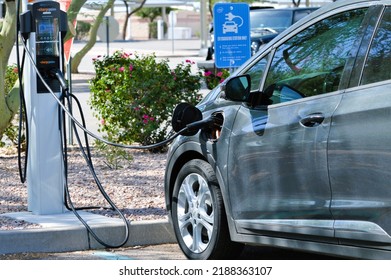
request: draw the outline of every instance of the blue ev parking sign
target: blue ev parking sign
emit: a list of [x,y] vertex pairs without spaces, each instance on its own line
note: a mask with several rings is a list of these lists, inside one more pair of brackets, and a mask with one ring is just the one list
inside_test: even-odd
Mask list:
[[215,63],[218,68],[237,68],[251,57],[250,48],[250,28],[249,7],[247,3],[217,3],[214,7],[214,25]]

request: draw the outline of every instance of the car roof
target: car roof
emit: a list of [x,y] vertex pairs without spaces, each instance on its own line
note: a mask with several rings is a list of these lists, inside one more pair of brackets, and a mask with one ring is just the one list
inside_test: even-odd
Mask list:
[[[313,12],[304,18],[300,20],[281,33],[275,38],[270,42],[260,47],[264,48],[268,48],[271,44],[272,45],[279,41],[281,38],[285,36],[291,32],[299,26],[306,23],[323,14],[328,13],[333,10],[353,5],[359,6],[360,4],[367,3],[369,7],[369,5],[373,5],[380,4],[378,5],[390,4],[391,0],[342,0],[340,1],[332,2],[317,9]],[[249,64],[245,63],[237,69],[236,69],[235,73],[241,72]],[[251,60],[257,59],[258,55],[254,55]],[[274,9],[277,10],[279,9]]]
[[256,12],[261,12],[266,10],[267,11],[276,11],[287,10],[291,11],[300,10],[315,10],[320,8],[318,7],[293,7],[275,8],[271,8],[255,9],[251,9],[251,7],[250,6],[250,11],[251,13]]
[[[359,6],[360,4],[367,3],[369,7],[369,5],[383,4],[390,3],[391,1],[391,0],[339,0],[341,1],[332,2],[323,6],[319,8],[318,8],[310,14],[304,18],[295,23],[287,29],[281,33],[271,43],[275,42],[274,41],[288,33],[289,33],[293,30],[298,26],[310,21],[315,18],[323,14],[328,13],[331,11],[348,6],[354,5]],[[285,8],[288,9],[290,8]]]

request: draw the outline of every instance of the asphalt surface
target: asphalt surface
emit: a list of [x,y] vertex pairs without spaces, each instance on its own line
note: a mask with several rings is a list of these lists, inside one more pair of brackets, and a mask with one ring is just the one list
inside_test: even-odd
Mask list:
[[[0,260],[85,260],[186,260],[185,256],[181,251],[179,247],[176,243],[164,243],[166,244],[146,245],[132,246],[115,249],[104,249],[77,251],[70,252],[50,253],[24,253],[0,255]],[[328,256],[291,250],[260,246],[246,246],[243,251],[242,254],[237,257],[238,260],[341,260],[343,259],[333,256]]]

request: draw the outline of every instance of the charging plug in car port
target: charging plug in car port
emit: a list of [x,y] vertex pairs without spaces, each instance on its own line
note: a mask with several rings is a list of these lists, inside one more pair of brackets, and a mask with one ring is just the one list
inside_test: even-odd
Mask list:
[[205,132],[207,136],[209,141],[215,142],[216,141],[220,138],[222,127],[224,121],[224,117],[222,112],[216,112],[212,114],[212,116],[214,121],[210,126],[209,128],[205,130]]

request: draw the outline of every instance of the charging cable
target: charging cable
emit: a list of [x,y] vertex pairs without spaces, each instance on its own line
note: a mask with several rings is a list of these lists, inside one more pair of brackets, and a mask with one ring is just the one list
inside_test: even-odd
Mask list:
[[[26,143],[25,150],[25,160],[22,168],[22,158],[21,154],[22,148],[22,141],[23,119],[26,114],[26,105],[24,97],[23,85],[22,80],[23,67],[20,67],[21,63],[20,62],[20,54],[18,40],[16,43],[17,64],[19,85],[19,115],[18,138],[18,163],[20,179],[23,184],[26,181],[28,153],[29,141],[28,137],[29,129],[27,117],[26,116],[25,123],[26,135],[25,139]],[[16,39],[19,37],[20,25],[19,17],[17,17]],[[17,1],[17,7],[16,11],[20,11],[20,1]],[[22,65],[24,65],[25,53],[25,48],[24,50],[22,60]],[[21,39],[24,40],[24,38]]]
[[[111,207],[111,209],[117,212],[126,225],[125,230],[125,237],[123,241],[118,244],[109,244],[101,240],[79,214],[76,210],[89,209],[96,209],[102,207],[96,207],[74,208],[68,186],[67,177],[67,154],[65,126],[65,118],[62,110],[59,110],[60,133],[62,134],[61,141],[65,140],[62,144],[63,149],[64,173],[64,202],[67,209],[71,210],[97,242],[106,247],[113,248],[121,247],[128,241],[130,232],[129,223],[122,213],[111,200],[110,198],[104,190],[93,168],[92,161],[86,134],[85,135],[87,146],[87,156],[82,145],[79,135],[76,134],[80,147],[92,174],[98,186],[101,193]],[[23,88],[23,71],[25,56],[27,54],[37,75],[45,86],[53,96],[57,97],[48,85],[42,76],[35,63],[33,58],[26,45],[28,37],[26,34],[22,34],[20,40],[23,46],[23,55],[22,62],[20,61],[19,44],[16,44],[17,64],[18,69],[19,87],[20,102],[19,119],[18,148],[18,161],[20,178],[22,183],[26,182],[29,142],[28,120]],[[63,92],[60,100],[56,98],[57,102],[64,108],[65,99],[69,98],[69,93],[67,84],[58,70],[48,75],[53,75],[60,83]],[[24,167],[22,167],[21,150],[23,120],[26,125],[26,152]],[[18,39],[20,34],[20,18],[17,16],[16,38]],[[20,1],[17,1],[17,11],[20,11]],[[73,122],[72,125],[76,133],[77,132]],[[84,116],[83,118],[83,125],[85,126]]]
[[[59,69],[52,69],[49,73],[52,77],[58,80],[62,89],[62,96],[59,98],[45,81],[28,49],[24,40],[22,40],[23,47],[30,60],[32,65],[43,84],[52,95],[57,102],[62,116],[60,122],[62,122],[61,127],[62,139],[65,180],[65,191],[64,196],[67,209],[71,210],[97,242],[106,247],[111,248],[117,248],[123,246],[129,239],[130,224],[123,214],[111,200],[105,191],[100,181],[95,172],[92,161],[88,140],[88,135],[106,144],[127,149],[135,149],[148,150],[163,146],[171,142],[177,137],[199,129],[215,121],[212,117],[205,120],[201,120],[187,125],[183,128],[163,141],[158,143],[144,146],[134,145],[125,145],[111,142],[94,134],[86,128],[85,120],[79,100],[74,95],[69,93],[68,85],[63,75]],[[65,114],[71,119],[72,130],[74,130],[77,141],[83,156],[96,183],[101,193],[110,205],[112,210],[116,211],[124,222],[126,227],[124,240],[118,244],[108,244],[100,239],[78,213],[77,210],[88,209],[95,209],[99,207],[92,207],[76,208],[72,201],[68,186],[67,175],[68,164],[67,159],[66,134],[63,128],[65,127]],[[67,108],[65,104],[65,99],[70,105],[70,98],[76,101],[82,118],[82,124],[73,116],[72,108]],[[86,148],[83,147],[76,126],[80,128],[84,132],[84,136],[86,144]]]
[[[111,142],[103,138],[98,136],[87,129],[84,116],[80,102],[74,95],[69,92],[68,84],[63,75],[60,69],[51,69],[48,74],[51,78],[55,78],[60,83],[62,96],[58,97],[44,79],[38,68],[32,55],[26,45],[28,36],[20,33],[20,20],[17,16],[17,39],[21,35],[21,42],[23,46],[22,68],[20,61],[19,46],[17,43],[17,60],[19,77],[20,93],[19,131],[18,152],[19,172],[22,183],[25,182],[27,170],[28,152],[29,145],[28,138],[28,122],[27,113],[23,90],[22,77],[25,55],[26,53],[33,68],[44,86],[51,94],[58,104],[59,108],[59,124],[61,136],[61,145],[63,149],[64,175],[64,204],[67,209],[71,210],[97,242],[106,247],[111,248],[117,248],[122,246],[129,240],[130,223],[106,193],[94,169],[88,139],[89,136],[108,145],[126,149],[151,150],[166,145],[171,142],[177,137],[181,135],[193,135],[200,129],[207,126],[218,124],[219,120],[213,115],[202,121],[202,113],[198,119],[200,120],[187,124],[187,121],[178,120],[176,129],[174,128],[175,133],[170,133],[167,139],[158,143],[144,146],[136,145],[127,145]],[[70,118],[72,127],[81,152],[94,179],[100,192],[108,203],[111,208],[106,208],[116,211],[125,224],[125,237],[123,241],[118,244],[108,244],[99,238],[90,227],[77,212],[79,210],[103,208],[92,206],[88,207],[76,208],[72,201],[68,186],[68,164],[67,139],[65,128],[65,121],[67,115]],[[25,120],[26,138],[26,156],[24,166],[24,172],[22,171],[21,152],[22,129],[24,116],[26,116]],[[81,117],[81,123],[73,116],[71,100],[75,100]],[[78,132],[77,127],[83,131],[85,146],[84,148]],[[17,0],[17,11],[20,11],[20,0]],[[62,55],[64,55],[62,47]]]

